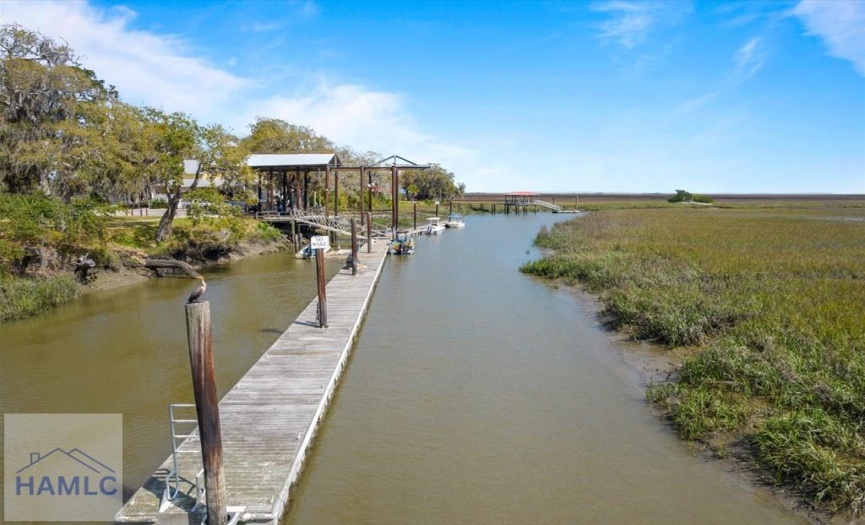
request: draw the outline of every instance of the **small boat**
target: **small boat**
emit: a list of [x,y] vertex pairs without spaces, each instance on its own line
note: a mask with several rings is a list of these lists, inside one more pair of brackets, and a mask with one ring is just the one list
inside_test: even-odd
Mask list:
[[462,215],[457,213],[450,213],[448,217],[444,224],[446,228],[464,228],[465,224]]
[[[306,259],[315,258],[317,250],[312,249],[311,245],[307,244],[302,248],[295,254],[295,258],[300,259]],[[325,252],[330,251],[329,247]]]
[[409,255],[414,253],[415,247],[413,238],[406,232],[398,232],[396,238],[391,241],[388,251],[389,254],[396,255]]
[[427,219],[429,223],[425,231],[426,235],[437,235],[444,231],[445,226],[440,223],[440,217],[431,217]]

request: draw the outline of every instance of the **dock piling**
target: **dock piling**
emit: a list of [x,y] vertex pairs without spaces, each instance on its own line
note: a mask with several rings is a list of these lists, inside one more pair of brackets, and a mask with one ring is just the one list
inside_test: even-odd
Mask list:
[[352,275],[357,275],[358,263],[357,231],[355,218],[351,218],[350,222],[351,226],[351,246],[352,268]]
[[372,220],[371,213],[368,212],[367,215],[366,225],[367,253],[372,253]]
[[318,248],[316,251],[316,269],[318,296],[318,319],[320,328],[328,328],[327,318],[326,293],[326,287],[327,281],[325,277],[324,264],[324,249]]
[[212,350],[212,335],[209,302],[191,303],[186,305],[186,321],[193,388],[198,422],[204,472],[205,493],[208,525],[227,525],[227,503],[222,453],[222,443],[215,373]]

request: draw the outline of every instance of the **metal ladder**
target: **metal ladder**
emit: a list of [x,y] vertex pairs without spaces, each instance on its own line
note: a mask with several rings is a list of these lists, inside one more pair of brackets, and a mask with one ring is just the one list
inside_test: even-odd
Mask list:
[[[195,404],[187,404],[175,403],[169,405],[169,416],[171,435],[173,469],[165,476],[165,489],[162,499],[162,506],[175,500],[180,492],[180,479],[177,462],[178,448],[185,439],[200,439],[196,430],[199,420],[178,417],[177,410],[195,410]],[[204,471],[203,466],[195,476],[196,502],[192,510],[204,509],[206,512],[205,497],[205,490],[203,481]],[[206,522],[206,514],[202,522]],[[180,433],[178,427],[184,432]]]
[[[172,455],[173,469],[165,476],[165,488],[160,507],[160,512],[176,499],[180,493],[180,486],[181,480],[177,463],[178,449],[181,443],[188,439],[200,440],[197,430],[198,423],[195,404],[174,403],[169,405],[169,417],[171,433]],[[200,525],[207,525],[207,516],[206,493],[204,478],[204,469],[202,465],[195,477],[194,486],[196,493],[195,505],[189,510],[190,513],[199,512],[201,517]],[[228,525],[238,525],[243,509],[228,512]],[[196,418],[192,419],[180,417],[176,411],[192,411]]]

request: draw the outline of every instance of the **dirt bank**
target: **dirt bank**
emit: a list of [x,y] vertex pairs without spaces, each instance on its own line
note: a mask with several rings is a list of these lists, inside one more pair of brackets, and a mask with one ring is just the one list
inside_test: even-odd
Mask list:
[[[144,259],[148,256],[143,252],[137,252],[127,251],[120,254],[121,264],[115,269],[101,268],[91,272],[95,278],[86,285],[81,287],[81,293],[86,294],[98,291],[112,289],[139,283],[146,281],[154,277],[154,273],[150,270],[143,267]],[[282,241],[269,242],[271,243],[251,242],[243,242],[237,247],[232,249],[227,255],[216,260],[189,260],[190,264],[197,269],[217,264],[225,264],[248,257],[278,252],[288,248],[287,244]]]

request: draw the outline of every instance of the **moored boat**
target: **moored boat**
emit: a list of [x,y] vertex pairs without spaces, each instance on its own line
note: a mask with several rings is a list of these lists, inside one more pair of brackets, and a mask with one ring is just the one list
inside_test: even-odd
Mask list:
[[426,235],[437,235],[444,231],[445,226],[440,223],[440,217],[428,217],[428,225],[425,231]]
[[450,213],[448,217],[444,224],[446,228],[464,228],[465,224],[462,215],[457,213]]
[[389,246],[388,253],[394,255],[409,255],[414,253],[415,247],[414,241],[411,235],[406,232],[398,232],[396,238],[392,240]]

